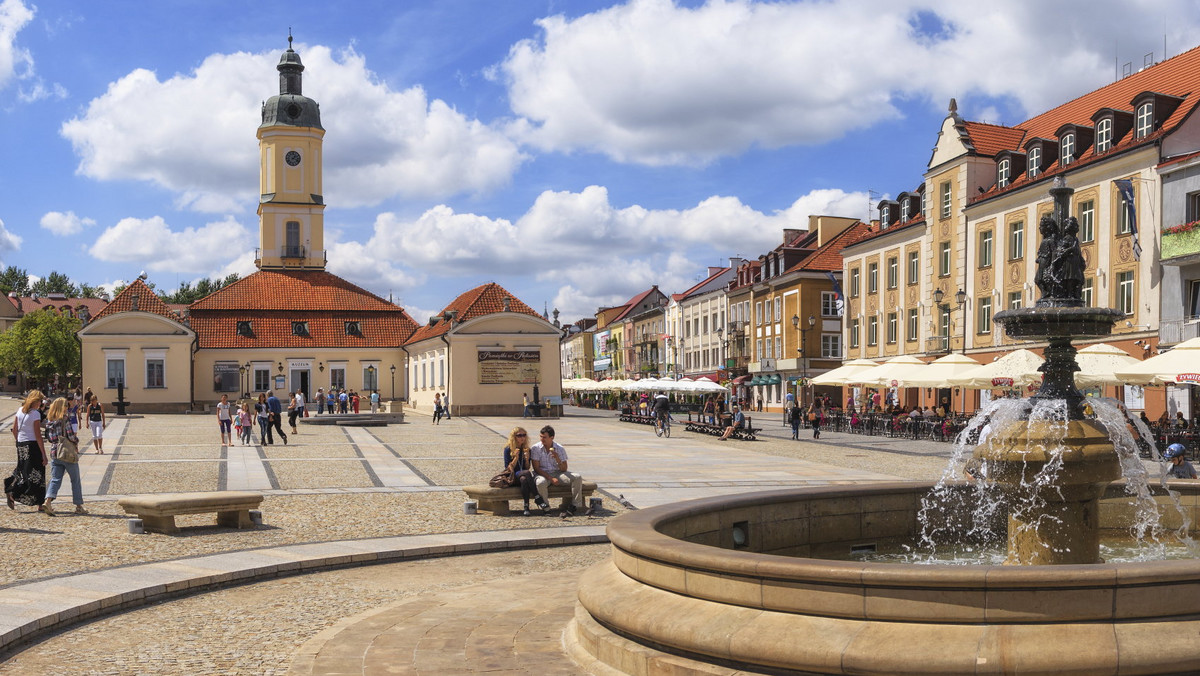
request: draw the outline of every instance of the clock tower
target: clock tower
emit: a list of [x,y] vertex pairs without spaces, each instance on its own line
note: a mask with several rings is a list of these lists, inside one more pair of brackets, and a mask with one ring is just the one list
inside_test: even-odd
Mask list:
[[292,48],[292,37],[289,33],[287,51],[282,55],[277,68],[280,74],[280,93],[265,102],[262,109],[262,121],[257,131],[260,149],[260,199],[258,210],[260,225],[260,240],[255,264],[261,269],[325,269],[326,258],[323,242],[322,141],[325,132],[320,122],[319,106],[315,101],[302,95],[302,73],[304,67],[299,56]]

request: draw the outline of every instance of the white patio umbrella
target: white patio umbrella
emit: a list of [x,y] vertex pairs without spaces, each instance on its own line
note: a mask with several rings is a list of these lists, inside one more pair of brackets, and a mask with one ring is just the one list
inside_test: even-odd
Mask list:
[[888,387],[893,386],[893,380],[898,385],[897,375],[901,373],[904,368],[910,366],[925,367],[925,363],[913,355],[901,355],[887,360],[882,364],[849,376],[845,380],[845,384],[879,387]]
[[812,378],[811,385],[843,385],[848,384],[846,378],[880,365],[878,362],[868,359],[856,359],[845,363],[841,366],[832,370]]
[[1170,350],[1125,368],[1115,371],[1113,375],[1125,384],[1159,385],[1168,384],[1200,384],[1200,336],[1180,343]]
[[701,377],[691,384],[691,391],[697,393],[709,393],[726,392],[729,388],[712,381],[706,377]]
[[980,366],[948,379],[948,386],[960,386],[976,389],[1009,388],[1040,384],[1043,376],[1037,369],[1045,361],[1042,357],[1027,349],[1018,349],[991,363]]
[[1099,343],[1078,350],[1076,360],[1080,369],[1075,375],[1075,381],[1078,387],[1099,387],[1107,385],[1123,385],[1126,381],[1116,376],[1115,372],[1140,365],[1141,361],[1115,346],[1103,343]]
[[951,353],[923,366],[911,365],[902,370],[895,378],[902,387],[921,387],[938,388],[947,387],[950,378],[964,373],[981,365],[978,361],[960,353]]

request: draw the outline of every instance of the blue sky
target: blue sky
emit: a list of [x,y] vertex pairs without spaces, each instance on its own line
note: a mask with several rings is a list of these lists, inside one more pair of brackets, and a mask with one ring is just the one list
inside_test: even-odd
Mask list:
[[1120,64],[1169,55],[1194,47],[1200,16],[1187,0],[964,3],[960,1],[854,0],[759,2],[440,0],[256,3],[215,0],[0,1],[0,261],[42,277],[53,269],[93,285],[114,285],[146,272],[159,289],[231,272],[250,274],[257,237],[257,128],[261,102],[278,91],[276,65],[290,26],[305,66],[305,93],[321,103],[325,137],[326,242],[330,270],[399,303],[421,319],[480,282],[497,281],[534,307],[559,307],[568,322],[657,284],[667,293],[681,291],[732,256],[754,257],[779,243],[783,227],[805,227],[810,213],[868,217],[868,202],[917,187],[951,95],[965,118],[1011,125],[1110,81]]

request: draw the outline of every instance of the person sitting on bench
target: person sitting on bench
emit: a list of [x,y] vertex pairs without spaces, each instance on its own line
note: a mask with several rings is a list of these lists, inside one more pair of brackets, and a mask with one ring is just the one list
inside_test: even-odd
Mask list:
[[745,424],[745,417],[740,408],[736,405],[732,407],[734,414],[730,425],[726,427],[724,434],[718,439],[722,441],[726,440],[732,435],[735,430],[743,428]]
[[[577,473],[568,471],[568,459],[564,447],[554,441],[555,432],[552,426],[546,425],[540,431],[540,442],[534,445],[530,452],[536,476],[535,485],[542,501],[548,503],[549,499],[549,485],[568,483],[572,490],[572,504],[560,514],[564,518],[574,514],[583,507],[582,492],[582,477]],[[593,509],[589,507],[584,514],[589,515],[593,514]]]

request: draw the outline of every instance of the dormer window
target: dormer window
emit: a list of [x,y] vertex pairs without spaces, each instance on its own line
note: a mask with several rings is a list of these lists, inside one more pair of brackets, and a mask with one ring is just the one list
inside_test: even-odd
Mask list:
[[1143,138],[1147,136],[1152,132],[1154,124],[1154,109],[1153,102],[1149,102],[1139,105],[1136,112],[1135,129],[1135,138]]
[[1075,134],[1069,133],[1062,136],[1060,143],[1060,155],[1061,159],[1060,164],[1063,166],[1070,164],[1075,158]]
[[1031,147],[1028,152],[1028,177],[1031,179],[1035,178],[1039,175],[1041,168],[1041,161],[1042,153],[1040,147]]
[[900,217],[900,222],[908,222],[910,215],[910,203],[909,199],[905,199],[901,202],[900,209],[901,210]]
[[292,321],[292,334],[296,336],[307,337],[311,334],[309,334],[308,322],[302,321]]
[[345,334],[351,336],[362,336],[361,325],[360,321],[345,321],[344,326]]
[[999,188],[1005,188],[1010,184],[1011,161],[1006,158],[1000,161],[998,165],[997,176],[997,184]]
[[254,337],[252,322],[248,320],[236,321],[236,335],[238,336],[252,338]]
[[886,229],[890,223],[891,211],[890,206],[883,206],[881,213],[881,228]]
[[1113,122],[1112,118],[1103,118],[1097,122],[1096,129],[1096,153],[1098,154],[1106,152],[1111,149],[1113,142]]

